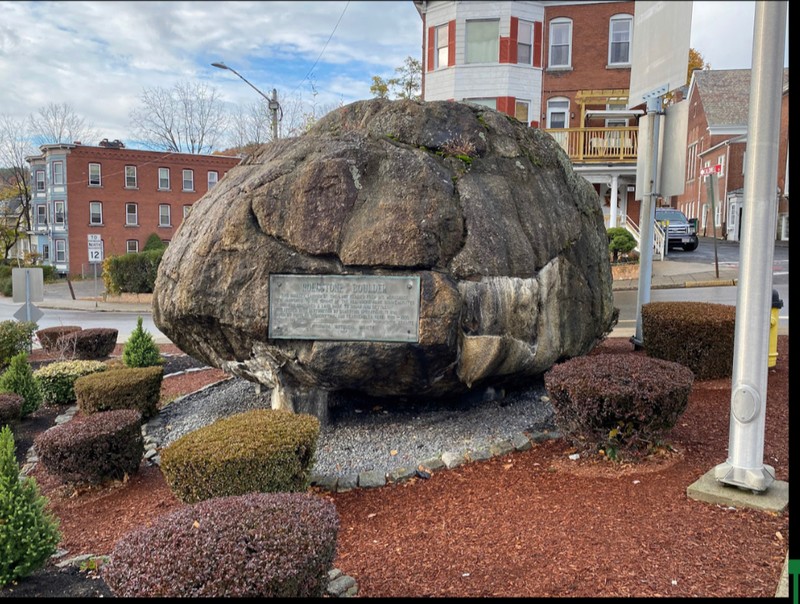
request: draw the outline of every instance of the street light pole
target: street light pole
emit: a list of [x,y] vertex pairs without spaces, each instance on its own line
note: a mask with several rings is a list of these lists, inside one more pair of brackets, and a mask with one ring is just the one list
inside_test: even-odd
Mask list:
[[272,138],[277,141],[278,137],[278,110],[281,110],[281,119],[282,117],[282,109],[279,104],[277,98],[277,89],[272,89],[272,98],[268,97],[260,90],[235,70],[222,62],[215,62],[210,64],[217,68],[228,70],[232,72],[236,75],[252,88],[267,101],[271,114]]

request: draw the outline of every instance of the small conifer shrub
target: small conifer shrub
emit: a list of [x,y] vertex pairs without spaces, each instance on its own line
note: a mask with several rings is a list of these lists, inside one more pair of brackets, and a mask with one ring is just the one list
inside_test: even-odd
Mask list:
[[35,479],[27,476],[20,480],[19,466],[16,460],[13,434],[7,425],[0,429],[0,587],[12,582],[26,577],[45,565],[47,561],[55,552],[61,537],[58,527],[58,520],[47,511],[47,501],[39,492]]
[[144,367],[155,366],[163,364],[163,360],[152,335],[143,328],[143,321],[141,316],[138,316],[137,325],[131,334],[123,349],[123,362],[128,367]]
[[12,357],[9,366],[0,377],[0,392],[13,392],[23,397],[24,401],[21,411],[22,418],[38,409],[42,403],[42,393],[38,382],[35,378],[32,367],[28,362],[28,353],[22,352]]

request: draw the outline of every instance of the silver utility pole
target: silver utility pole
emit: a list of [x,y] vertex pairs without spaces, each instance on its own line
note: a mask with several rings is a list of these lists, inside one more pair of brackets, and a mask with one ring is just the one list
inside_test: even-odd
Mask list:
[[743,229],[740,248],[740,276],[737,296],[728,455],[727,461],[715,467],[714,474],[717,481],[757,492],[766,491],[774,480],[774,468],[763,463],[764,440],[772,285],[772,265],[774,252],[777,173],[787,7],[787,1],[756,2],[744,184]]
[[215,62],[210,64],[218,68],[228,70],[236,75],[252,88],[267,101],[271,114],[271,118],[272,140],[278,140],[278,111],[280,110],[282,119],[282,110],[277,98],[277,89],[272,89],[272,98],[269,97],[260,90],[235,70],[222,62]]

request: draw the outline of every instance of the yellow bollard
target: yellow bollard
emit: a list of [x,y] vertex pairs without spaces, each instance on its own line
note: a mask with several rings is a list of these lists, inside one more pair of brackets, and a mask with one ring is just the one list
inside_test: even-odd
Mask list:
[[779,317],[778,310],[783,307],[783,303],[779,296],[778,291],[773,288],[772,297],[772,303],[770,321],[769,350],[768,359],[768,367],[775,367],[777,362],[778,353],[777,352],[778,330]]

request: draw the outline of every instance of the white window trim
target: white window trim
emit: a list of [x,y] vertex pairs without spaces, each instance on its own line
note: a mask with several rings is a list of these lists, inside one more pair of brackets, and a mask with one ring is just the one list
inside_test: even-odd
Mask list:
[[[66,224],[66,202],[60,200],[54,202],[54,212],[53,221],[54,225],[62,226]],[[62,209],[60,213],[61,215],[61,220],[58,219],[59,213],[58,208],[60,205]]]
[[[102,186],[102,177],[101,164],[97,163],[89,163],[88,174],[88,187],[98,187]],[[93,165],[97,167],[97,183],[93,183],[92,170]]]
[[[633,20],[632,15],[622,14],[612,16],[609,21],[608,52],[608,66],[630,66],[631,62],[632,41],[633,33]],[[613,24],[616,22],[623,22],[628,21],[628,61],[612,62],[613,28]]]
[[[158,227],[171,227],[171,208],[169,204],[159,204]],[[164,216],[162,213],[162,211],[165,207],[167,211],[166,216],[167,221],[165,224],[163,221]]]
[[[126,253],[130,254],[133,253],[138,253],[139,251],[139,241],[134,239],[132,240],[126,240]],[[134,249],[132,251],[131,248],[131,244],[133,244]]]
[[55,239],[55,262],[60,263],[66,263],[66,250],[67,252],[66,240],[62,239]]
[[[217,171],[208,171],[207,178],[207,186],[209,190],[219,182],[219,175]],[[214,175],[214,178],[212,182],[212,175]]]
[[[571,69],[572,67],[571,61],[573,44],[572,45],[573,34],[573,23],[571,19],[565,18],[556,18],[549,22],[548,47],[548,69],[552,69],[556,70],[561,69]],[[560,64],[554,65],[552,61],[553,53],[553,28],[560,25],[568,25],[567,60],[566,64]]]
[[45,170],[36,170],[36,192],[42,192],[46,191]]
[[[190,169],[182,169],[182,191],[189,192],[194,192],[194,171]],[[186,177],[188,172],[190,179],[191,183],[190,189],[186,187],[187,178]]]
[[[434,40],[433,40],[435,52],[434,53],[434,69],[439,69],[449,67],[447,60],[445,60],[445,64],[441,64],[440,57],[440,53],[443,49],[445,52],[445,57],[449,56],[449,23],[445,23],[434,28]],[[440,35],[444,32],[444,45],[440,45]]]
[[47,208],[46,204],[40,204],[36,206],[36,224],[39,226],[47,226]]
[[[64,180],[63,161],[55,161],[52,163],[53,177],[53,184],[59,186],[64,184]],[[60,167],[60,171],[56,170],[56,166]]]
[[[565,113],[565,124],[564,128],[569,128],[570,102],[569,97],[554,97],[547,100],[546,105],[546,128],[552,128],[552,113]],[[567,102],[566,108],[552,106],[556,102]]]
[[[92,201],[89,205],[89,224],[95,226],[103,224],[103,206],[102,202],[96,201]],[[99,215],[99,222],[93,222],[93,215],[92,208],[94,204],[97,204],[100,210]]]
[[[170,190],[171,184],[170,179],[171,177],[169,168],[162,167],[158,169],[158,190],[165,191]],[[166,171],[166,187],[162,186],[162,171]]]
[[520,99],[516,99],[515,104],[515,119],[516,115],[517,105],[526,105],[526,112],[527,116],[525,121],[517,120],[529,126],[531,119],[530,121],[531,113],[530,115],[531,107],[531,102],[528,100]]
[[[533,66],[534,54],[534,42],[535,32],[534,34],[535,27],[534,22],[526,19],[519,19],[518,24],[526,23],[530,25],[530,39],[524,43],[519,36],[519,30],[518,28],[517,51],[517,64],[520,65]],[[519,57],[519,46],[521,45],[530,47],[530,62],[520,62]]]
[[[125,206],[125,226],[138,226],[138,204],[134,202],[127,202]],[[133,206],[134,210],[133,215],[128,210],[128,206]],[[132,223],[130,220],[131,214],[134,219]]]
[[[130,165],[125,165],[125,188],[132,189],[138,189],[138,171],[136,166]],[[131,186],[128,182],[128,170],[132,168],[133,176],[133,183]]]

